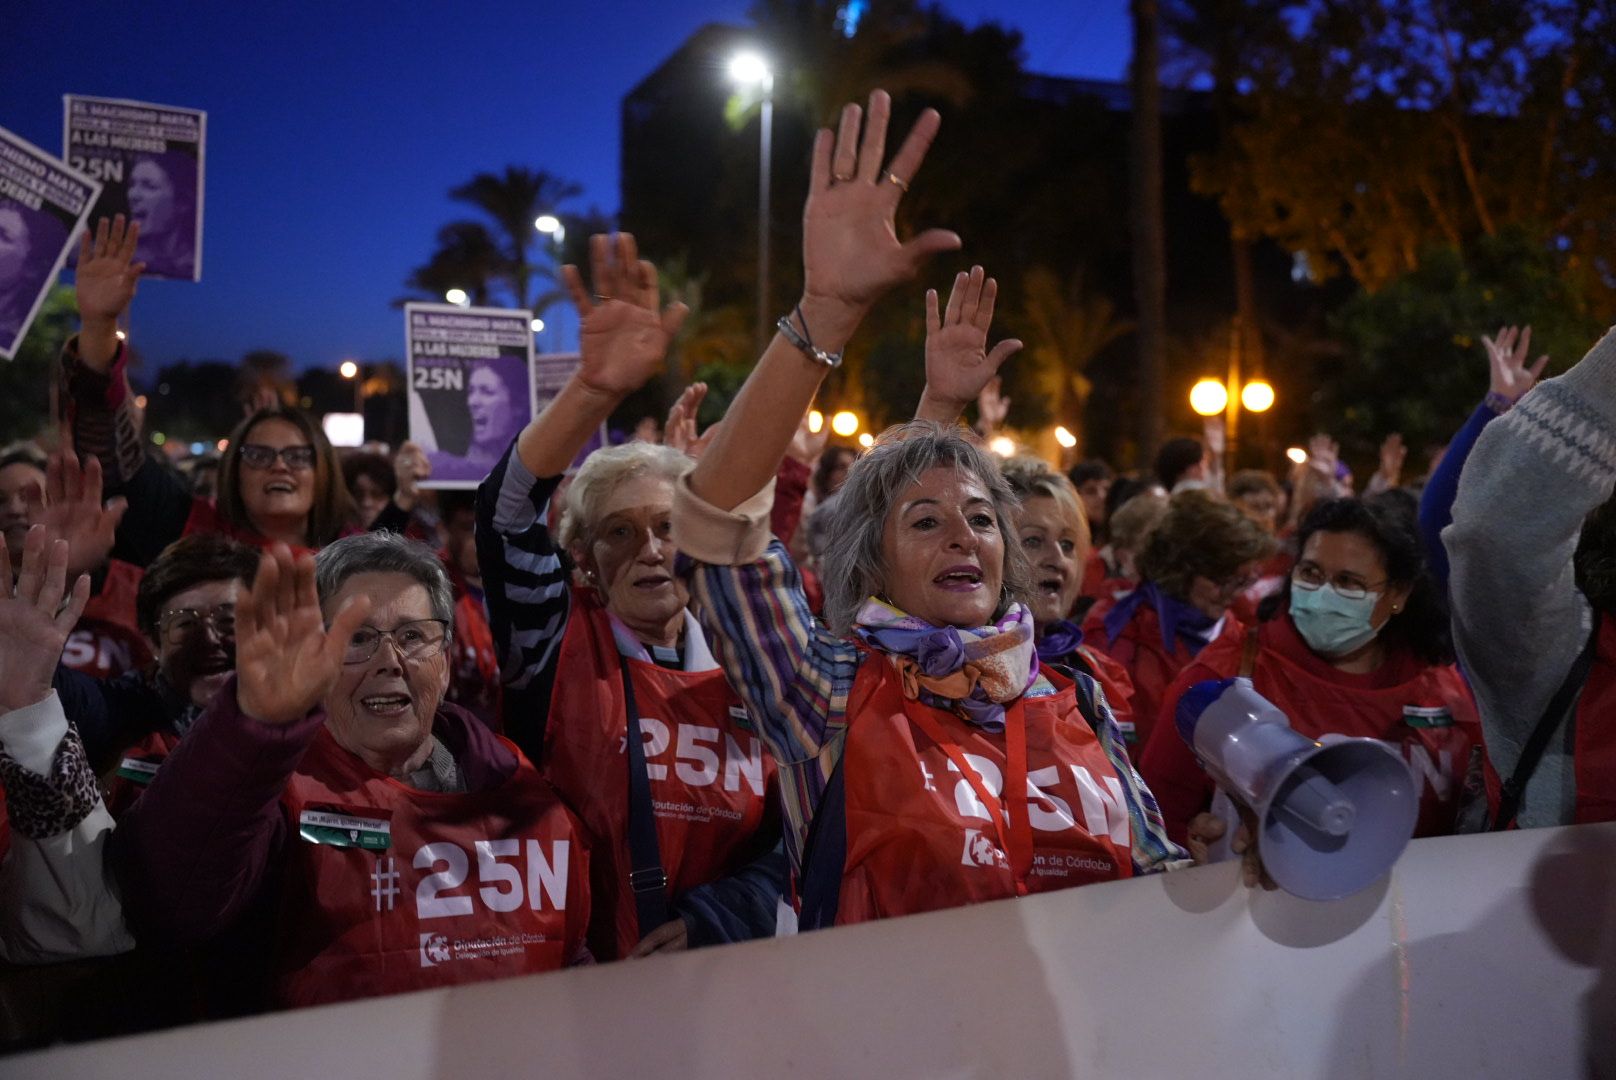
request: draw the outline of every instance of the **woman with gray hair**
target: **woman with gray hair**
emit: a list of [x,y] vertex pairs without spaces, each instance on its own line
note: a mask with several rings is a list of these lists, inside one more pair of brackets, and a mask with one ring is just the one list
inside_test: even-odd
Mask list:
[[123,890],[126,915],[139,940],[191,945],[253,929],[273,935],[272,1005],[314,1004],[549,970],[587,960],[588,854],[581,826],[520,750],[444,699],[453,597],[436,553],[396,534],[374,533],[338,540],[314,558],[277,544],[262,557],[252,588],[239,596],[236,609],[236,670],[119,825],[111,859]]
[[[670,447],[637,442],[596,451],[582,464],[566,492],[558,537],[551,533],[551,508],[564,474],[616,405],[658,372],[683,308],[661,312],[654,268],[638,258],[631,235],[591,240],[593,301],[573,266],[563,271],[581,315],[581,367],[551,404],[525,429],[479,490],[477,540],[497,652],[503,659],[506,725],[603,845],[591,882],[595,908],[589,939],[597,959],[617,959],[771,935],[784,882],[774,771],[745,711],[713,657],[676,568],[669,523],[675,482],[693,466],[690,457]],[[571,581],[563,552],[578,572]]]
[[[827,626],[812,620],[791,557],[764,529],[770,480],[797,424],[864,315],[889,288],[915,275],[928,256],[960,245],[954,234],[934,230],[900,243],[894,213],[938,128],[938,114],[926,110],[889,166],[882,170],[891,99],[876,91],[860,143],[861,109],[843,109],[839,136],[818,132],[804,220],[804,292],[737,397],[713,445],[679,486],[674,503],[674,536],[681,550],[701,561],[692,586],[718,654],[780,765],[790,852],[800,873],[803,926],[848,923],[1060,888],[1166,868],[1181,859],[1091,683],[1039,666],[1027,598],[1028,563],[1015,537],[1015,499],[995,463],[958,428],[924,419],[888,432],[852,466],[842,490],[824,565]],[[930,361],[923,416],[956,416],[964,400],[936,382]],[[957,310],[951,318],[979,320],[985,283]]]

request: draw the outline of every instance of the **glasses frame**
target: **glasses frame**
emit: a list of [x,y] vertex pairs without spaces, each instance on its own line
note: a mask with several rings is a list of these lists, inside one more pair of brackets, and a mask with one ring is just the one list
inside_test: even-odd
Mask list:
[[[236,604],[216,606],[205,611],[193,608],[178,608],[163,613],[158,619],[159,638],[167,644],[177,646],[185,643],[192,636],[188,634],[176,640],[170,639],[170,631],[173,621],[176,617],[188,615],[198,620],[199,628],[203,625],[209,627],[220,640],[233,640],[235,635]],[[221,615],[227,613],[231,624],[228,631],[219,625]]]
[[[243,443],[239,450],[240,459],[243,466],[266,472],[273,468],[277,459],[291,471],[312,470],[317,462],[318,456],[316,449],[311,445],[292,446],[277,448],[261,444]],[[306,454],[308,458],[307,463],[299,463],[292,460],[294,454],[300,457]],[[255,463],[253,459],[265,453],[271,455],[261,464]]]
[[[376,632],[377,636],[371,649],[364,656],[354,656],[351,651],[355,648],[351,640],[344,654],[343,665],[348,666],[366,663],[373,659],[380,649],[383,639],[389,640],[396,654],[404,661],[417,662],[429,659],[446,649],[450,636],[450,624],[448,620],[430,618],[405,621],[389,631],[367,624],[362,625],[354,633],[365,630]],[[425,623],[435,624],[442,633],[435,641],[423,644],[421,648],[412,652],[401,645],[396,635],[413,626],[418,626]]]
[[1378,582],[1359,585],[1342,586],[1332,579],[1326,578],[1316,583],[1309,583],[1299,579],[1298,575],[1302,570],[1302,566],[1298,566],[1291,571],[1290,580],[1293,588],[1298,588],[1310,592],[1315,591],[1329,584],[1343,599],[1358,600],[1365,599],[1372,593],[1376,593],[1389,583],[1390,579],[1384,579]]

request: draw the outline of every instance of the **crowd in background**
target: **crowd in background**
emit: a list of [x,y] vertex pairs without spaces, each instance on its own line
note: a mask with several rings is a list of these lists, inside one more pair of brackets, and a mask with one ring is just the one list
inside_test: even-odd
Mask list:
[[431,490],[432,460],[412,443],[337,451],[308,415],[278,402],[253,408],[212,454],[173,464],[150,451],[126,376],[125,322],[140,274],[135,225],[104,220],[82,241],[75,284],[82,328],[61,351],[59,437],[0,449],[0,774],[8,817],[0,875],[0,1034],[12,1047],[656,954],[1189,867],[1230,846],[1251,885],[1266,884],[1256,832],[1177,731],[1178,705],[1196,683],[1244,676],[1307,737],[1370,736],[1398,749],[1419,792],[1418,836],[1616,817],[1615,702],[1616,514],[1616,339],[1542,386],[1526,329],[1484,339],[1491,390],[1424,476],[1409,475],[1400,438],[1389,434],[1375,473],[1360,485],[1322,434],[1288,473],[1224,471],[1217,429],[1164,442],[1145,473],[1090,459],[1065,470],[1024,452],[1004,459],[985,448],[1006,409],[995,376],[1020,343],[989,343],[998,284],[978,266],[926,297],[926,389],[911,421],[855,448],[807,419],[821,383],[877,300],[962,241],[936,228],[901,242],[892,224],[940,121],[926,112],[889,160],[885,94],[817,136],[804,229],[804,292],[718,425],[698,431],[699,383],[628,441],[578,457],[627,397],[657,375],[685,311],[661,303],[655,270],[627,235],[593,238],[589,273],[565,271],[581,322],[581,366],[553,403],[489,458],[477,491]]

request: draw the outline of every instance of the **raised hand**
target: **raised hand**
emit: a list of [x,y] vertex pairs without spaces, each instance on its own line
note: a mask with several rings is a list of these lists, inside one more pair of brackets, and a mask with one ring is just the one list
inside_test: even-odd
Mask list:
[[[990,352],[986,346],[998,292],[996,280],[987,276],[979,265],[957,275],[946,308],[940,314],[936,289],[926,291],[927,336],[925,345],[926,397],[940,409],[952,409],[955,417],[971,400],[980,400],[987,387],[996,385],[998,370],[1007,359],[1023,347],[1017,338],[999,342]],[[983,423],[989,423],[985,409],[995,407],[996,403],[984,406]],[[992,421],[993,428],[1004,422],[1003,414]]]
[[697,414],[708,390],[707,383],[695,382],[686,387],[669,411],[664,427],[664,444],[686,453],[698,442]]
[[68,544],[43,526],[35,524],[25,538],[19,575],[13,587],[11,557],[4,540],[0,537],[0,714],[43,701],[50,691],[53,675],[68,637],[88,601],[91,586],[87,575],[79,575],[68,594]]
[[129,222],[126,227],[124,215],[118,215],[110,221],[101,218],[92,235],[87,228],[81,239],[75,279],[76,299],[83,327],[80,342],[80,359],[96,371],[108,370],[117,348],[116,322],[127,310],[134,296],[145,264],[133,262],[139,234],[139,223]]
[[1384,440],[1379,451],[1379,475],[1388,489],[1398,487],[1407,454],[1407,450],[1400,433],[1393,433]]
[[805,413],[787,449],[787,455],[802,464],[811,466],[822,454],[831,434],[830,425],[822,420],[819,432],[811,431],[809,416]]
[[1518,401],[1538,380],[1550,359],[1546,354],[1539,357],[1529,370],[1525,365],[1530,352],[1531,327],[1506,326],[1499,329],[1496,340],[1483,335],[1482,341],[1488,356],[1490,375],[1490,394],[1498,395],[1504,408]]
[[1326,434],[1317,434],[1310,439],[1308,447],[1308,466],[1314,471],[1328,478],[1333,485],[1336,479],[1339,456],[1339,445]]
[[349,599],[326,628],[315,587],[314,559],[307,553],[294,560],[288,547],[278,543],[262,557],[252,587],[239,595],[236,608],[237,699],[244,714],[265,723],[284,726],[302,718],[327,695],[341,673],[343,656],[350,639],[370,611],[370,598],[360,595]]
[[577,378],[596,393],[620,398],[640,388],[660,371],[670,345],[689,309],[676,302],[659,311],[658,279],[653,264],[639,258],[633,235],[619,232],[614,240],[601,233],[590,238],[591,276],[595,291],[593,297],[586,289],[576,266],[563,266],[562,276],[579,312],[581,363]]
[[819,130],[814,141],[809,193],[804,212],[804,309],[809,337],[822,348],[838,352],[865,313],[889,289],[916,276],[925,262],[936,254],[960,248],[961,240],[953,231],[930,229],[905,242],[898,238],[894,217],[902,196],[913,181],[940,126],[939,113],[929,109],[923,112],[886,170],[882,170],[891,105],[889,94],[879,89],[870,96],[867,120],[861,107],[852,103],[843,108],[838,132]]
[[64,543],[68,552],[67,572],[72,575],[93,572],[105,564],[114,545],[117,528],[127,508],[126,500],[119,496],[103,504],[103,473],[99,460],[90,456],[82,466],[70,441],[48,459],[46,491],[34,495],[42,501],[30,507],[30,520],[46,527],[52,537]]

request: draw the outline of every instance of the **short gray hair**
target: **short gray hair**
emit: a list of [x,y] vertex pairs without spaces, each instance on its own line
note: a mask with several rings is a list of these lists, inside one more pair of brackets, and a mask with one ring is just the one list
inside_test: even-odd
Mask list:
[[452,632],[454,617],[454,601],[452,588],[446,571],[436,552],[424,544],[392,532],[376,531],[339,538],[321,549],[315,559],[317,592],[323,605],[336,595],[349,578],[365,573],[396,573],[408,576],[424,586],[429,596],[433,617],[449,624]]
[[571,548],[596,523],[600,508],[609,494],[619,485],[638,475],[649,475],[675,483],[695,466],[694,460],[682,452],[666,445],[642,442],[629,443],[600,449],[591,454],[577,472],[566,492],[563,516],[557,537],[563,548]]
[[900,494],[931,468],[951,466],[976,478],[989,493],[1004,550],[1003,584],[994,617],[1001,617],[1012,602],[1025,601],[1030,593],[1031,568],[1014,529],[1018,502],[995,461],[962,428],[925,421],[913,421],[884,431],[871,449],[855,460],[835,501],[822,560],[825,620],[834,633],[850,633],[858,610],[869,596],[883,592],[887,586],[883,541],[886,521]]

